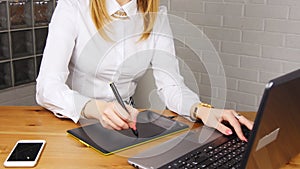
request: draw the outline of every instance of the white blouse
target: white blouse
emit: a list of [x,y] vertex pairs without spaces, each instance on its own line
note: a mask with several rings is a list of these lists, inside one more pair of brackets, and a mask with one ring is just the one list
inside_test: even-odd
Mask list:
[[114,82],[118,88],[122,98],[126,100],[134,94],[138,80],[145,72],[149,68],[153,69],[153,73],[159,96],[165,103],[169,109],[180,114],[189,115],[190,109],[193,104],[199,101],[199,97],[184,85],[183,79],[179,72],[178,60],[176,59],[172,34],[167,16],[167,8],[161,7],[151,34],[147,40],[139,41],[143,28],[143,20],[141,15],[137,10],[136,0],[132,0],[122,7],[114,0],[106,0],[108,13],[111,15],[121,8],[127,13],[130,19],[116,19],[106,27],[106,33],[110,37],[110,41],[104,40],[99,34],[94,25],[90,15],[89,0],[59,0],[49,25],[49,32],[37,81],[36,94],[36,101],[42,106],[53,112],[56,116],[71,118],[75,123],[79,120],[81,111],[85,104],[91,99],[98,99],[108,101],[112,101],[115,99],[112,91],[109,86],[109,82]]

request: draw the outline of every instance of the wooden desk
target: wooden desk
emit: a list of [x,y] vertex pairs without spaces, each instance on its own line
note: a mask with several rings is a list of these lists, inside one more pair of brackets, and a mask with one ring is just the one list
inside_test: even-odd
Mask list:
[[[75,169],[90,168],[134,168],[127,163],[127,158],[152,146],[154,146],[167,140],[175,136],[174,135],[163,138],[116,154],[108,156],[105,156],[87,147],[75,140],[70,136],[67,135],[66,130],[77,127],[81,124],[74,124],[71,120],[65,119],[58,119],[50,112],[40,107],[14,107],[0,106],[0,168],[3,168],[3,163],[16,142],[21,139],[43,139],[47,141],[46,146],[40,160],[35,168],[55,169],[62,168],[66,169],[69,168]],[[283,168],[300,168],[300,153],[286,166]],[[255,113],[244,113],[244,115],[251,119],[254,119]],[[180,119],[179,120],[188,123],[188,120]],[[172,115],[171,112],[165,112],[164,114]],[[189,123],[191,128],[193,124]]]

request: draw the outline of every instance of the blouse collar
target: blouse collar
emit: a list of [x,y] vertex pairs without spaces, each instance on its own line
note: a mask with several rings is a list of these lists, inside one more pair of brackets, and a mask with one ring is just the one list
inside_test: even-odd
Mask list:
[[107,10],[109,15],[111,15],[118,11],[118,10],[123,9],[129,17],[137,14],[137,0],[132,0],[124,5],[122,6],[120,6],[118,2],[115,0],[106,0],[106,4]]

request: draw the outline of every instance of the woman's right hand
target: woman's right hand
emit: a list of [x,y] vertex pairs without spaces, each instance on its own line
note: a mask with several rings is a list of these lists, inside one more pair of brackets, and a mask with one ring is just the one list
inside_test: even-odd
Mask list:
[[119,103],[115,102],[108,102],[100,100],[91,100],[89,103],[88,102],[84,111],[84,115],[87,119],[88,118],[98,119],[102,126],[108,129],[122,130],[131,128],[135,130],[136,128],[136,119],[138,112],[138,110],[128,105],[126,105],[126,107],[129,112],[128,114],[126,111]]

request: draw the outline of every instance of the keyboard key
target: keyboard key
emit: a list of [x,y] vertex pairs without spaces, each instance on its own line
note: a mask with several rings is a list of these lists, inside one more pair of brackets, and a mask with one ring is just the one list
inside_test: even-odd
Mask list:
[[[232,169],[240,167],[240,161],[242,160],[243,154],[248,143],[241,141],[234,133],[233,135],[224,137],[220,137],[220,138],[204,146],[198,148],[167,164],[160,168],[173,168],[186,169],[190,168],[209,169],[213,168],[221,169],[230,168]],[[243,135],[247,136],[250,134],[245,134]]]

